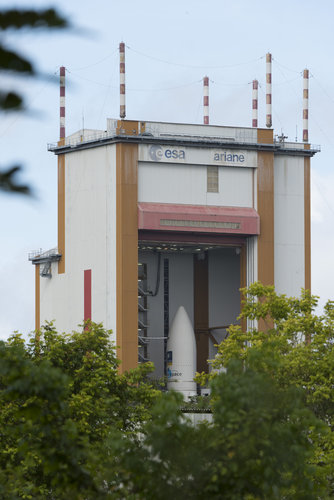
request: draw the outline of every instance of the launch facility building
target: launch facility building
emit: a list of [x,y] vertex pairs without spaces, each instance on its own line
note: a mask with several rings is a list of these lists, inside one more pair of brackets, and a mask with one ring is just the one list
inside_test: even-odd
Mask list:
[[197,347],[197,371],[208,370],[207,360],[214,356],[216,344],[225,338],[227,325],[237,323],[241,305],[240,289],[255,281],[275,285],[276,291],[297,296],[302,288],[310,289],[310,158],[316,151],[307,143],[285,142],[284,137],[276,140],[271,129],[148,122],[108,119],[106,131],[82,130],[49,147],[58,157],[58,241],[56,249],[34,255],[30,258],[36,266],[36,329],[47,320],[54,320],[59,331],[71,331],[85,320],[91,319],[112,330],[124,371],[135,367],[139,361],[153,360],[157,377],[166,373],[167,355],[166,342],[171,322],[180,305],[184,307],[194,328]]

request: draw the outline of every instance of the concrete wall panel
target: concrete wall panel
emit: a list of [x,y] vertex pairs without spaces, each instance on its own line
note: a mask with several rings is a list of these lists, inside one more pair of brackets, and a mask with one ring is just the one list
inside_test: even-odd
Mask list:
[[116,286],[115,280],[116,258],[115,243],[116,239],[115,200],[116,193],[115,172],[115,146],[107,146],[99,148],[76,152],[66,155],[65,162],[65,200],[66,214],[65,221],[66,261],[65,273],[57,274],[57,264],[52,264],[52,278],[41,278],[41,321],[56,319],[56,325],[59,330],[70,331],[77,328],[78,322],[83,321],[84,313],[84,293],[83,288],[84,270],[92,269],[92,321],[103,322],[106,328],[115,330],[115,308]]
[[150,202],[203,205],[211,205],[253,207],[253,176],[251,168],[223,167],[219,167],[219,193],[207,193],[207,167],[203,165],[173,164],[162,164],[146,162],[139,162],[138,199],[139,202]]
[[274,170],[275,188],[274,202],[275,210],[275,285],[278,292],[294,296],[299,295],[301,287],[305,287],[305,264],[304,235],[304,159],[295,157],[277,156],[275,160]]

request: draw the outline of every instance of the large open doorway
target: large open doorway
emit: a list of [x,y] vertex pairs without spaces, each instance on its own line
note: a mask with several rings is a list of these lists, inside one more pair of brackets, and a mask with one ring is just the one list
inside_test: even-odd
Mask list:
[[155,366],[154,377],[159,378],[166,374],[166,347],[169,328],[180,305],[184,307],[194,328],[197,346],[197,371],[208,371],[209,367],[207,361],[216,355],[216,344],[225,339],[227,326],[237,323],[240,312],[240,288],[243,278],[243,267],[242,262],[245,245],[243,238],[220,241],[215,243],[171,241],[156,241],[152,237],[146,241],[143,237],[139,239],[138,262],[138,321],[139,361],[151,360]]

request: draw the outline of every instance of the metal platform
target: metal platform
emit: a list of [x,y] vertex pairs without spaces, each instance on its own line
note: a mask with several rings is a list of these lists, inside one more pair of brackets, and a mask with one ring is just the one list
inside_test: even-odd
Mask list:
[[33,265],[40,265],[40,276],[43,277],[52,278],[51,267],[52,262],[57,262],[61,259],[61,255],[56,247],[47,251],[42,252],[42,249],[32,252],[28,254],[28,260],[32,262]]

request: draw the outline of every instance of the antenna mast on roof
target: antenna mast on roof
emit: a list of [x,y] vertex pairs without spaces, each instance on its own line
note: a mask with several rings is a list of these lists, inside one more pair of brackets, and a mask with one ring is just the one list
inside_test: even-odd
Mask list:
[[126,115],[125,96],[125,45],[122,41],[119,46],[120,64],[120,119],[124,119]]
[[61,65],[60,70],[60,140],[63,141],[65,140],[65,67]]
[[210,124],[209,123],[209,79],[206,75],[203,79],[203,123],[206,125]]
[[252,127],[257,128],[258,126],[258,80],[253,80],[252,100]]
[[268,128],[272,127],[272,56],[269,52],[266,55],[266,125]]
[[303,74],[303,142],[308,142],[308,127],[309,95],[309,71],[308,69],[304,69]]

